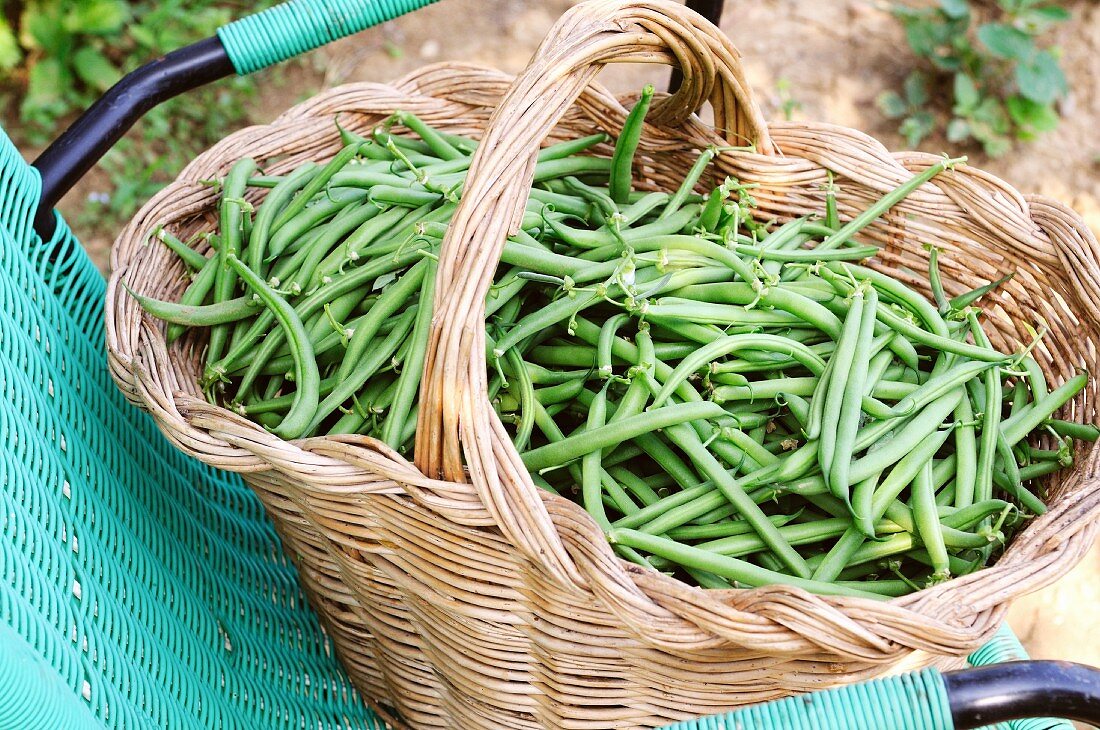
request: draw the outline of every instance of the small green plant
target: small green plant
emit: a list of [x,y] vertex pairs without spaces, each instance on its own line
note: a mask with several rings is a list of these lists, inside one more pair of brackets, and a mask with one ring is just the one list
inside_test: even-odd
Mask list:
[[786,78],[780,78],[776,83],[776,90],[779,100],[780,106],[780,110],[785,120],[791,121],[796,113],[802,109],[802,103],[793,95],[790,80]]
[[20,107],[21,118],[27,124],[33,141],[40,141],[43,131],[73,108],[85,105],[120,78],[120,67],[108,56],[110,38],[121,30],[130,18],[130,7],[120,0],[33,0],[25,4],[18,18],[18,28],[13,28],[8,18],[0,17],[0,72],[9,75],[25,62],[26,84]]
[[[1008,152],[1014,140],[1029,140],[1056,127],[1059,119],[1055,103],[1069,91],[1056,49],[1040,46],[1040,40],[1052,27],[1071,18],[1067,9],[1037,0],[1003,0],[982,4],[968,0],[940,0],[936,7],[918,8],[900,5],[891,10],[905,28],[908,44],[915,53],[927,62],[927,68],[912,72],[906,80],[903,94],[890,90],[879,97],[878,106],[887,117],[900,120],[900,131],[911,145],[919,144],[946,118],[944,130],[949,142],[962,143],[973,140],[994,157]],[[930,89],[952,100],[949,109],[932,110]]]
[[[234,19],[272,5],[276,0],[145,0],[127,3],[120,0],[29,0],[18,14],[0,12],[0,89],[19,109],[22,126],[8,130],[22,143],[41,144],[54,137],[75,113],[86,107],[126,73],[159,56],[215,33],[216,29]],[[234,77],[168,102],[150,111],[101,163],[109,183],[89,197],[78,215],[83,232],[113,234],[126,219],[195,155],[246,121],[247,103],[255,96],[256,81]],[[1,0],[0,9],[9,10]]]

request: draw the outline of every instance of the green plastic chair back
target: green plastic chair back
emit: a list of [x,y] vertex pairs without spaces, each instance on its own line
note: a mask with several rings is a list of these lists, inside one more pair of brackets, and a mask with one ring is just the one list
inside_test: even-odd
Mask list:
[[109,377],[104,346],[103,309],[105,282],[62,220],[53,241],[41,242],[30,227],[40,188],[38,176],[0,130],[0,431],[4,444],[0,460],[0,728],[353,728],[384,727],[353,690],[296,581],[296,574],[257,498],[236,476],[214,471],[173,448],[148,417],[127,403]]

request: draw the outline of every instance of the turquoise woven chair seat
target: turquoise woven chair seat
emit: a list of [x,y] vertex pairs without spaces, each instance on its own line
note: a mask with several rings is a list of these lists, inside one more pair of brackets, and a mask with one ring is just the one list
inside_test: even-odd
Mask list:
[[104,348],[103,309],[105,282],[62,221],[52,242],[40,242],[29,225],[38,200],[39,178],[0,131],[0,431],[4,442],[0,473],[0,728],[166,727],[257,728],[379,728],[383,726],[352,688],[298,585],[295,572],[258,500],[236,476],[217,472],[182,454],[163,438],[149,418],[126,402],[109,376]]

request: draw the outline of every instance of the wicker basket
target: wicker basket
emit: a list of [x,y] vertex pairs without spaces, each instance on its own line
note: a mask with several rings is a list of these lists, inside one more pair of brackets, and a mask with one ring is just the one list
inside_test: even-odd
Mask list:
[[[886,673],[901,664],[950,664],[991,637],[1011,599],[1050,584],[1079,561],[1096,536],[1100,504],[1097,449],[1080,454],[1077,468],[1051,483],[1052,509],[1021,533],[995,567],[889,602],[819,597],[787,586],[722,592],[697,589],[617,560],[592,519],[576,504],[536,489],[486,398],[482,304],[506,236],[519,222],[539,143],[604,131],[617,134],[625,117],[624,105],[592,80],[605,62],[658,62],[682,66],[687,80],[679,93],[656,106],[645,131],[637,174],[653,189],[675,186],[703,145],[753,140],[756,151],[721,154],[715,172],[759,185],[753,195],[767,213],[781,218],[823,211],[826,169],[839,175],[840,211],[847,218],[937,159],[920,153],[891,154],[878,142],[854,130],[821,124],[765,123],[746,86],[737,52],[719,31],[683,6],[664,1],[593,0],[566,13],[519,79],[470,65],[434,65],[390,85],[357,83],[332,90],[290,110],[272,124],[239,131],[198,158],[139,214],[119,238],[113,256],[107,320],[111,368],[128,399],[148,410],[177,447],[212,465],[243,474],[264,501],[350,674],[364,694],[412,727],[557,728],[653,727],[676,719]],[[442,254],[431,343],[421,392],[415,466],[376,441],[360,437],[317,438],[287,443],[229,411],[204,403],[197,383],[202,342],[194,337],[166,347],[162,324],[145,316],[120,283],[148,295],[176,298],[184,287],[183,267],[163,246],[146,245],[153,227],[164,222],[181,237],[215,225],[215,191],[202,183],[245,155],[265,161],[268,172],[280,174],[308,159],[326,159],[340,149],[332,118],[363,132],[397,109],[409,110],[442,129],[483,139]],[[1042,317],[1052,328],[1036,355],[1051,381],[1062,382],[1082,366],[1099,373],[1100,246],[1075,214],[1055,202],[1022,195],[989,174],[966,166],[939,176],[885,216],[867,235],[885,246],[876,264],[921,287],[927,260],[922,243],[940,245],[949,295],[1016,271],[988,313],[996,345],[1009,349],[1028,336],[1022,325]],[[1065,410],[1072,419],[1096,420],[1097,380]],[[692,115],[707,100],[714,107],[714,129]]]

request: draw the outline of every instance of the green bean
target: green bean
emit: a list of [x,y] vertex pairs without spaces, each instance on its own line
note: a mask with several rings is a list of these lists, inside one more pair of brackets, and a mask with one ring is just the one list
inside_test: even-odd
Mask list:
[[[290,255],[273,260],[267,272],[267,282],[274,288],[282,287],[284,277],[298,270],[305,259],[310,256],[310,249],[325,233],[325,224],[320,224],[303,235],[295,244],[295,251]],[[354,210],[356,206],[348,206],[336,214],[332,220],[336,221],[350,210]]]
[[595,157],[580,156],[546,161],[537,165],[534,171],[533,183],[538,183],[553,179],[579,175],[608,175],[612,166],[611,160]]
[[594,146],[608,142],[610,137],[603,132],[559,143],[542,148],[539,152],[537,161],[542,162],[569,157],[579,154]]
[[[883,540],[864,545],[852,553],[851,562],[845,572],[849,573],[854,568],[895,556],[902,555],[929,564],[931,562],[926,551],[915,548],[920,545],[918,537],[910,533],[897,533]],[[949,563],[952,574],[957,575],[963,575],[967,573],[967,563],[954,556],[950,556]],[[821,564],[826,556],[812,556],[808,562],[815,567]]]
[[262,271],[271,230],[276,217],[285,207],[294,195],[311,180],[318,170],[318,166],[312,162],[306,162],[278,182],[264,199],[257,213],[249,239],[247,263],[252,270],[258,273]]
[[[352,239],[357,241],[368,232],[373,234],[386,231],[401,221],[406,213],[404,209],[392,209],[385,211],[372,205],[363,205],[348,209],[347,215],[339,215],[323,227],[323,232],[317,239],[301,249],[303,255],[296,268],[279,271],[273,268],[273,274],[279,278],[282,286],[295,291],[312,290],[340,267],[331,263],[333,256],[341,253]],[[334,253],[333,247],[346,238]],[[352,259],[346,257],[339,262],[343,264]]]
[[945,295],[938,263],[939,250],[936,246],[930,245],[925,246],[929,253],[929,280],[935,303],[940,314],[945,316],[950,310],[950,304]]
[[1021,379],[1017,378],[1013,386],[1011,397],[1011,407],[1009,413],[1010,417],[1022,412],[1029,404],[1030,399],[1027,384]]
[[727,336],[697,350],[681,362],[665,380],[661,389],[654,398],[653,407],[659,407],[664,404],[681,383],[685,382],[690,375],[708,363],[743,348],[748,349],[763,349],[788,355],[802,364],[816,374],[820,374],[824,369],[825,365],[824,361],[803,345],[778,336],[765,334],[755,335],[744,334]]
[[[204,303],[214,284],[220,265],[219,258],[215,255],[207,260],[206,264],[195,274],[190,284],[180,299],[179,304],[185,306],[198,306]],[[176,324],[169,324],[166,330],[166,341],[169,345],[185,333],[185,326]],[[218,237],[214,236],[210,238],[212,245]]]
[[1065,404],[1084,388],[1087,383],[1088,377],[1087,373],[1082,372],[1045,396],[1039,398],[1027,409],[1003,421],[1000,430],[1010,446],[1017,443]]
[[[725,499],[717,491],[711,483],[684,489],[660,500],[644,507],[636,513],[622,518],[613,523],[614,527],[633,528],[639,528],[651,533],[655,531],[646,527],[655,520],[661,518],[686,505],[702,498],[714,498],[719,504],[725,503]],[[681,525],[694,518],[689,516],[677,524]]]
[[789,585],[822,595],[834,595],[881,600],[881,595],[831,583],[820,582],[765,569],[748,562],[700,550],[668,539],[623,528],[614,528],[607,533],[610,542],[626,545],[671,560],[680,565],[710,572],[746,586],[778,585]]
[[[894,464],[916,443],[934,433],[948,415],[952,413],[963,396],[963,388],[958,388],[928,406],[898,429],[890,444],[884,448],[866,455],[854,461],[851,466],[851,481],[859,481]],[[861,429],[862,439],[857,436],[856,451],[860,449],[860,441],[866,439],[870,433],[893,430],[888,421],[883,429],[880,422],[877,429],[874,424]],[[944,431],[944,438],[951,431]]]
[[[313,196],[322,191],[333,176],[342,169],[358,154],[364,145],[356,141],[343,147],[322,169],[315,173],[298,193],[276,217],[271,226],[271,231],[273,235],[278,233],[289,221],[303,211]],[[280,252],[275,250],[273,245],[271,255],[276,255]]]
[[214,304],[194,306],[159,300],[140,295],[124,285],[129,294],[137,300],[139,304],[146,312],[163,321],[188,327],[204,327],[227,324],[251,317],[257,313],[256,303],[250,297],[244,296]]
[[[829,377],[823,385],[820,393],[815,389],[814,398],[823,398],[824,404],[821,410],[818,452],[818,461],[828,487],[833,495],[847,502],[849,497],[846,491],[842,494],[832,482],[834,461],[843,405],[851,388],[863,389],[865,376],[856,381],[848,377],[853,368],[857,351],[867,349],[859,347],[866,330],[862,325],[868,288],[858,287],[852,292],[852,304],[845,319],[836,350],[830,362]],[[849,452],[843,456],[850,461],[851,457]]]
[[[318,425],[373,377],[385,363],[391,359],[405,341],[414,325],[420,304],[405,310],[397,319],[395,325],[384,339],[380,341],[372,338],[372,347],[363,351],[362,357],[354,361],[354,366],[349,374],[344,374],[338,371],[334,378],[338,382],[316,409],[309,430],[314,431]],[[350,362],[346,353],[340,363]]]
[[[972,408],[970,398],[964,396],[955,410],[954,417],[958,424],[955,430],[955,452],[957,460],[955,506],[961,508],[970,505],[978,492],[977,488],[979,467],[979,456],[975,424],[975,415]],[[994,435],[999,431],[994,427]]]
[[712,590],[730,590],[735,587],[723,578],[707,571],[689,567],[685,567],[684,570],[700,587]]
[[366,202],[365,192],[361,190],[335,189],[324,199],[308,206],[304,211],[286,223],[278,232],[271,235],[268,242],[267,261],[276,261],[285,253],[294,253],[311,241],[316,239],[309,235],[317,226],[341,213],[350,206]]
[[909,582],[903,580],[887,579],[879,579],[875,580],[867,580],[849,581],[841,580],[835,581],[834,585],[875,593],[883,597],[900,597],[911,593],[913,589]]
[[419,190],[408,187],[389,185],[375,185],[369,188],[367,199],[370,203],[379,206],[391,206],[403,208],[419,208],[425,206],[434,206],[445,199],[445,193],[429,190]]
[[[1015,499],[1019,501],[1021,505],[1035,515],[1045,514],[1047,508],[1038,497],[1023,486],[1024,469],[1019,469],[1017,479],[1010,479],[1004,472],[997,470],[993,472],[993,482],[1001,489]],[[1026,467],[1028,477],[1033,478],[1056,471],[1061,467],[1055,462],[1045,462],[1039,464]]]
[[840,227],[840,220],[837,200],[836,195],[836,187],[832,170],[827,170],[827,183],[825,188],[826,194],[826,211],[824,224],[831,229],[835,230]]
[[[783,282],[773,287],[767,287],[762,290],[747,282],[726,282],[711,284],[699,284],[688,286],[676,291],[676,297],[723,304],[749,305],[755,302],[765,303],[761,296],[767,296],[776,290],[783,293],[797,294],[802,298],[816,302],[829,301],[839,298],[834,289],[826,283],[813,281],[800,281],[796,282]],[[840,325],[837,319],[835,331],[839,333]]]
[[208,262],[207,257],[192,248],[161,226],[158,226],[152,234],[168,248],[179,256],[186,266],[192,270],[197,271],[203,269]]
[[955,311],[962,311],[986,295],[1014,277],[1015,271],[995,281],[966,293],[953,298],[949,302],[949,309]]
[[[265,395],[264,399],[240,405],[241,412],[245,415],[250,416],[266,413],[286,412],[293,404],[297,393],[288,393],[283,395]],[[335,377],[330,377],[321,380],[319,387],[319,396],[323,397],[332,391],[337,382]],[[273,378],[272,382],[276,385],[280,382],[278,378]]]
[[524,465],[531,471],[540,471],[549,467],[562,465],[578,459],[595,450],[600,450],[655,430],[690,421],[718,418],[726,413],[719,405],[705,402],[670,405],[590,431],[570,436],[558,442],[545,445],[521,454]]
[[[439,130],[435,132],[448,142],[455,148],[467,155],[471,155],[475,152],[479,145],[478,141],[465,136],[450,133]],[[593,135],[597,137],[602,135]]]
[[[751,381],[748,385],[720,385],[712,390],[712,400],[719,402],[764,399],[772,399],[780,393],[792,394],[804,397],[811,397],[811,407],[816,399],[824,406],[824,399],[819,396],[815,397],[815,386],[820,382],[820,378],[812,377],[788,377],[768,380]],[[886,399],[902,398],[915,391],[918,386],[908,383],[884,380],[876,384],[872,392],[875,398]],[[714,382],[722,383],[726,382],[726,374],[719,373],[712,376]],[[873,408],[865,399],[862,404],[869,410]],[[828,373],[828,364],[822,376]],[[811,409],[811,425],[813,420],[813,413]],[[808,432],[809,438],[816,438]]]
[[683,489],[688,489],[699,483],[699,479],[688,465],[676,453],[672,448],[653,433],[639,434],[632,440],[649,456]]
[[[771,551],[796,575],[808,577],[809,571],[800,555],[786,542],[752,499],[745,493],[742,480],[734,479],[702,443],[693,429],[681,422],[669,425],[666,429],[669,439],[683,451],[706,478],[713,481],[718,490],[768,544]],[[653,411],[648,415],[678,406],[672,405]]]
[[943,337],[929,333],[912,324],[885,308],[879,308],[879,319],[888,326],[915,342],[930,348],[936,349],[976,360],[998,364],[1006,362],[1008,358],[1003,354],[995,350],[976,346],[947,337]]
[[[540,388],[535,391],[534,396],[539,403],[546,406],[573,401],[585,387],[585,378],[578,379],[551,386]],[[513,347],[509,351],[517,349]]]
[[865,536],[872,539],[876,538],[875,520],[871,516],[873,512],[873,500],[881,479],[881,472],[877,472],[857,482],[851,489],[851,497],[848,505],[856,527]]
[[[840,373],[843,377],[830,386],[829,396],[834,388],[839,391],[840,404],[836,421],[832,457],[825,472],[827,485],[832,495],[848,503],[850,498],[850,487],[849,478],[856,436],[862,412],[863,395],[870,362],[875,316],[878,306],[877,292],[869,287],[866,293],[852,348],[852,355],[843,371],[844,359],[840,360],[834,378]],[[830,403],[827,399],[824,415],[822,445],[825,445],[824,433],[832,428],[830,419]],[[840,357],[843,344],[843,336],[836,357]],[[848,324],[846,320],[844,329],[847,335]]]
[[913,509],[917,531],[930,555],[933,565],[932,581],[937,582],[948,579],[950,575],[949,559],[936,508],[932,482],[932,464],[929,460],[913,479]]
[[611,317],[606,321],[601,329],[600,337],[597,346],[597,372],[600,378],[606,379],[612,377],[613,373],[612,358],[612,344],[618,329],[630,318],[624,313],[620,313]]
[[[644,239],[664,237],[676,234],[694,221],[698,214],[698,206],[687,206],[668,218],[660,219],[644,225],[620,231],[617,236],[609,229],[585,230],[572,228],[551,218],[545,219],[548,228],[557,238],[573,247],[587,249],[594,258],[605,261],[617,255],[623,242],[634,243]],[[693,236],[683,236],[698,241]],[[635,244],[635,250],[650,250],[638,248]]]
[[865,246],[822,251],[816,249],[798,250],[767,249],[757,246],[739,244],[732,247],[740,255],[767,261],[774,261],[788,263],[810,263],[832,261],[860,261],[874,256],[880,249],[875,246]]
[[[874,523],[883,517],[889,506],[931,458],[945,441],[950,432],[931,432],[912,447],[913,440],[902,440],[902,447],[909,450],[898,462],[874,492],[870,513],[856,515],[856,525],[849,527],[814,571],[813,575],[816,580],[834,580],[843,568],[851,563],[852,556],[859,548],[867,535],[874,536]],[[879,451],[889,451],[888,446]],[[900,433],[895,440],[901,441]]]
[[526,449],[533,431],[534,423],[534,417],[532,401],[535,397],[535,392],[527,370],[526,366],[518,350],[512,348],[506,354],[506,362],[512,372],[510,374],[518,388],[521,416],[513,442],[518,452]]
[[1038,398],[1050,391],[1044,374],[1041,368],[1035,360],[1029,356],[1025,355],[1020,360],[1020,364],[1024,367],[1031,392]]
[[936,399],[973,379],[987,370],[995,366],[994,362],[970,361],[950,368],[931,378],[912,393],[901,400],[894,407],[894,413],[899,416],[909,415]]
[[528,359],[544,367],[577,367],[592,371],[596,368],[596,348],[574,345],[538,345],[527,353]]
[[424,273],[417,313],[413,329],[410,352],[403,364],[398,380],[394,400],[383,426],[380,439],[395,449],[400,449],[404,441],[404,432],[406,423],[420,384],[432,323],[436,273],[437,267],[435,259],[428,257],[424,259],[426,267]]
[[[249,158],[244,158],[233,165],[224,182],[222,196],[219,206],[219,220],[221,243],[218,253],[219,264],[213,286],[213,303],[217,304],[232,299],[237,286],[236,277],[228,264],[228,257],[239,253],[241,246],[241,220],[245,203],[243,197],[248,177],[256,170],[256,162]],[[207,346],[207,361],[213,361],[219,359],[227,344],[230,332],[226,323],[211,328]]]
[[[821,519],[811,522],[778,527],[779,532],[793,545],[811,545],[841,536],[851,524],[850,519],[845,517]],[[696,548],[732,557],[740,557],[768,549],[766,545],[756,534],[737,534],[696,544]],[[883,534],[902,531],[900,527],[887,520],[876,527]]]
[[1092,424],[1082,424],[1058,419],[1048,418],[1043,421],[1041,425],[1048,426],[1061,436],[1089,442],[1095,442],[1100,436],[1100,428]]
[[655,90],[653,86],[648,85],[643,88],[638,101],[626,118],[622,130],[616,143],[609,175],[609,185],[611,197],[617,204],[623,204],[627,202],[631,187],[633,162],[641,137],[644,126],[644,120],[650,106]]
[[942,172],[958,164],[965,163],[966,158],[956,158],[954,159],[945,159],[931,166],[919,174],[914,176],[879,199],[866,210],[851,220],[832,235],[826,238],[817,248],[823,250],[837,248],[846,243],[856,234],[879,218],[921,186]]
[[[409,247],[406,251],[394,255],[375,259],[333,280],[297,302],[295,308],[300,318],[307,318],[322,308],[324,304],[352,291],[363,287],[379,277],[404,268],[423,256],[418,248]],[[207,371],[222,374],[231,371],[246,354],[251,352],[252,361],[269,358],[283,341],[281,329],[267,334],[259,350],[253,352],[253,344],[275,322],[270,312],[266,312],[256,319],[246,338],[219,361],[207,364]]]
[[360,360],[366,353],[368,347],[385,321],[406,306],[425,282],[431,268],[430,259],[423,259],[415,264],[383,290],[382,294],[366,316],[357,326],[348,344],[347,353],[337,373],[341,379],[349,378]]
[[[584,508],[593,518],[601,529],[605,531],[611,529],[611,525],[605,513],[602,501],[601,462],[601,451],[597,449],[584,455],[581,459],[582,487],[582,500]],[[583,433],[592,433],[605,426],[608,383],[598,392],[588,413],[588,417]]]
[[356,409],[350,409],[341,416],[328,430],[328,435],[351,434],[359,433],[368,420],[368,415]]
[[629,470],[620,466],[607,467],[608,474],[625,488],[646,506],[656,503],[660,498],[648,481],[640,477]]
[[320,377],[306,330],[298,315],[288,303],[264,282],[260,275],[252,271],[238,259],[235,253],[229,253],[227,263],[248,287],[252,289],[271,312],[285,333],[295,358],[295,368],[296,398],[286,416],[273,432],[285,439],[298,438],[305,430],[313,416],[319,400]]
[[[603,501],[621,514],[628,515],[638,512],[639,508],[630,495],[602,466],[599,471],[601,485],[603,490]],[[584,458],[593,458],[591,454]],[[632,558],[628,557],[633,562],[638,562]]]
[[[687,540],[710,540],[754,533],[752,526],[743,519],[736,520],[706,524],[681,526],[668,531],[665,535],[671,539],[682,541]],[[782,527],[797,518],[799,513],[785,515],[770,515],[769,520],[777,527]],[[754,535],[755,541],[760,539]]]
[[682,300],[672,297],[664,297],[655,304],[650,304],[643,312],[650,318],[664,320],[680,320],[691,322],[717,325],[723,327],[779,327],[797,325],[801,320],[794,315],[779,311],[750,310],[740,307]]
[[[728,267],[745,282],[753,283],[758,280],[746,263],[732,251],[718,244],[692,236],[672,234],[628,239],[635,252],[659,251],[664,249],[688,251],[704,256]],[[673,221],[688,209],[684,209],[672,217],[665,219],[664,224]],[[635,228],[633,232],[641,231],[643,228]]]
[[376,244],[397,240],[403,243],[412,239],[416,225],[430,218],[433,212],[431,206],[424,206],[412,210],[397,208],[386,210],[379,214],[355,216],[337,227],[335,221],[331,224],[331,233],[326,235],[323,244],[318,244],[323,257],[314,264],[311,271],[304,265],[295,278],[304,278],[303,288],[312,289],[324,283],[345,267],[356,262],[368,252],[375,255],[370,257],[387,255],[390,251],[371,250]]
[[777,400],[781,398],[783,402],[786,406],[797,421],[803,431],[808,428],[811,409],[810,403],[800,396],[796,394],[781,391],[777,396]]
[[589,216],[589,207],[586,202],[574,196],[554,192],[537,188],[531,188],[529,202],[541,204],[547,213],[551,211],[574,217],[587,223]]
[[613,220],[618,220],[621,214],[616,203],[609,195],[594,187],[588,185],[574,176],[563,177],[561,183],[567,190],[577,195],[591,205],[596,217],[605,226],[609,226]]
[[714,147],[709,147],[701,151],[695,162],[689,170],[681,184],[659,216],[659,219],[667,219],[681,209],[688,197],[693,191],[695,186],[706,168],[718,153],[718,149]]
[[[708,344],[721,338],[726,334],[724,330],[716,326],[708,324],[702,324],[674,319],[657,319],[648,322],[657,330],[663,333],[672,333],[672,336],[683,341],[689,341],[695,343]],[[649,304],[644,304],[646,314],[649,310]]]
[[667,203],[670,197],[667,193],[659,192],[650,192],[620,212],[620,225],[624,227],[633,226],[658,208]]
[[453,145],[436,130],[432,128],[415,115],[409,112],[399,111],[392,116],[394,120],[419,136],[434,155],[444,160],[453,160],[466,157],[467,156]]
[[390,154],[394,154],[394,149],[414,154],[409,156],[421,156],[430,159],[438,159],[431,156],[431,149],[426,142],[412,139],[406,136],[390,134],[389,129],[392,125],[392,119],[389,122],[373,129],[372,136],[374,143],[387,150]]
[[540,310],[529,315],[515,325],[497,345],[493,352],[496,357],[501,357],[506,350],[535,333],[543,330],[559,322],[575,317],[578,313],[602,300],[604,296],[613,297],[622,290],[617,284],[606,285],[606,291],[582,292],[557,300]]
[[[367,315],[363,315],[351,321],[343,331],[317,332],[311,330],[309,336],[315,352],[319,359],[334,351],[337,355],[336,360],[342,361],[346,346],[347,338],[349,331],[353,333],[356,326],[363,322]],[[268,375],[274,373],[286,372],[293,367],[293,363],[288,346],[284,343],[278,349],[274,357],[267,359],[260,370],[262,374]],[[246,372],[251,364],[250,358],[242,358],[242,362],[232,374],[237,375]],[[382,335],[391,332],[396,322],[391,320],[379,331]],[[331,325],[327,321],[323,323],[331,329]],[[415,304],[408,309],[416,310]],[[246,366],[243,361],[249,361]],[[320,318],[325,319],[323,313]]]
[[655,355],[660,359],[665,361],[676,360],[681,360],[696,351],[695,344],[688,342],[659,342],[654,344],[655,350]]

